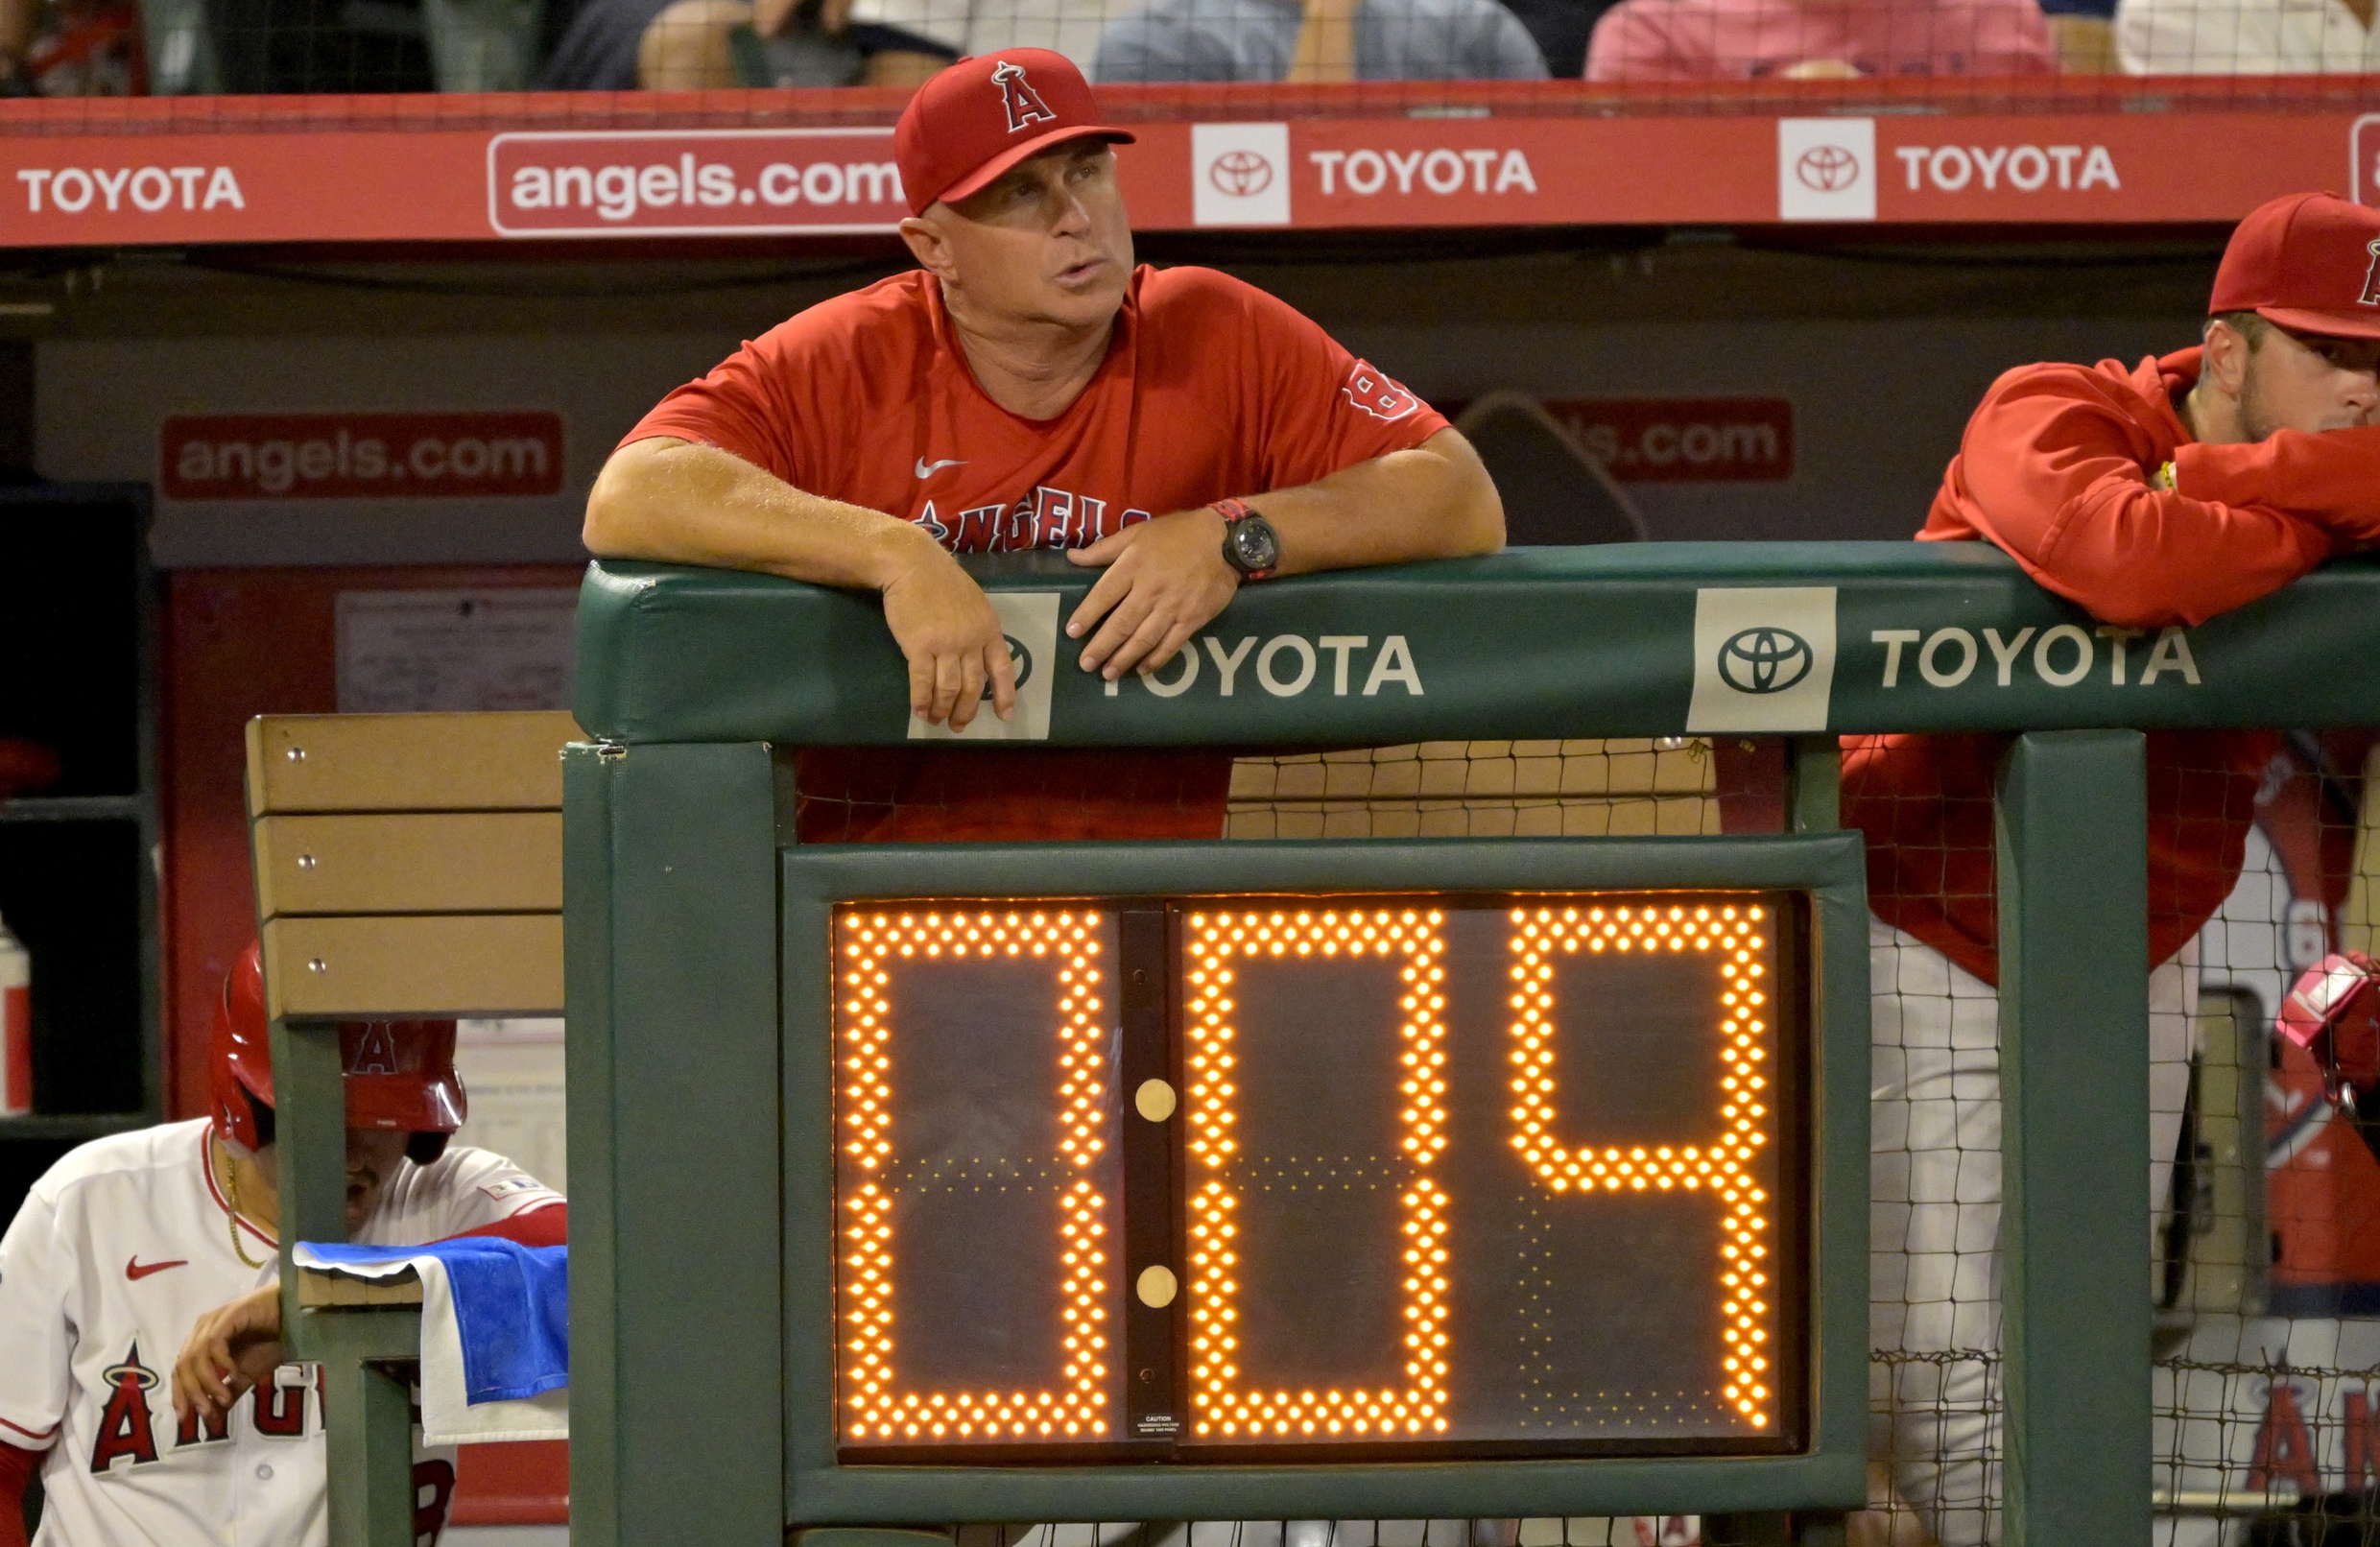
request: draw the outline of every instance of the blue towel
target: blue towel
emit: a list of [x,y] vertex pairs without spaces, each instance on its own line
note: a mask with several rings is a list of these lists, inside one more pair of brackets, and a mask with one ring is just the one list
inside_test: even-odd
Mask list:
[[451,1285],[463,1359],[466,1398],[470,1404],[527,1398],[568,1384],[567,1246],[530,1248],[496,1237],[465,1237],[412,1247],[305,1244],[305,1249],[323,1265],[365,1267],[434,1256],[443,1264]]

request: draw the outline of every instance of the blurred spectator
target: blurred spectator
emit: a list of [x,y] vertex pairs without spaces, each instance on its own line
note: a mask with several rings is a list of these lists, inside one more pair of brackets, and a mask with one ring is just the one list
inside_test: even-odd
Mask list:
[[0,95],[120,96],[147,93],[138,12],[130,0],[60,0],[44,6],[39,0],[0,0]]
[[1843,79],[1882,76],[2005,76],[2048,73],[2058,68],[2047,27],[2036,0],[1626,0],[1604,16],[1592,39],[1586,73],[1588,80],[1613,82],[1683,82],[1771,78]]
[[875,34],[882,49],[897,58],[903,83],[916,83],[955,60],[1020,47],[1048,48],[1064,55],[1087,73],[1107,25],[1132,9],[1134,0],[849,0],[851,21],[858,32]]
[[702,89],[742,86],[831,86],[853,84],[869,78],[869,60],[855,33],[843,25],[847,0],[585,0],[539,73],[541,90]]
[[1401,80],[1538,79],[1548,75],[1546,63],[1528,29],[1496,0],[1153,0],[1143,9],[1113,23],[1100,41],[1093,74],[1099,82],[1330,82]]
[[2121,66],[2127,73],[2235,75],[2366,73],[2380,71],[2380,33],[2374,32],[2374,0],[2123,0],[2116,12],[2115,36]]
[[[149,88],[156,94],[269,94],[518,91],[530,85],[540,46],[539,0],[138,0],[142,31],[147,34]],[[96,0],[57,0],[88,5]]]
[[1582,75],[1591,35],[1597,23],[1619,0],[1502,0],[1503,5],[1521,21],[1535,42],[1552,77],[1574,80]]
[[550,60],[539,83],[549,89],[696,89],[740,85],[803,86],[857,83],[914,86],[958,59],[1026,46],[1053,48],[1086,69],[1108,19],[1127,11],[1133,0],[589,0]]
[[2040,0],[2060,71],[2070,74],[2113,74],[2119,69],[2112,22],[2116,0]]

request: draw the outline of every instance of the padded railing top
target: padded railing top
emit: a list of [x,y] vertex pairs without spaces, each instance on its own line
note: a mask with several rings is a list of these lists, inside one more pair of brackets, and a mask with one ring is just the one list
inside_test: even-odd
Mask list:
[[[1029,697],[1017,724],[1045,720],[1047,745],[1358,745],[1421,740],[1779,732],[2347,725],[2380,723],[2380,561],[2344,559],[2265,600],[2191,629],[2113,630],[2031,583],[2006,555],[1984,543],[1835,542],[1823,543],[1663,543],[1512,551],[1489,557],[1250,584],[1196,638],[1196,663],[1111,686],[1080,670],[1061,623],[1093,579],[1052,553],[966,559],[1002,607]],[[892,744],[910,738],[905,672],[873,596],[732,572],[602,561],[589,568],[580,611],[576,719],[593,738],[621,743]]]

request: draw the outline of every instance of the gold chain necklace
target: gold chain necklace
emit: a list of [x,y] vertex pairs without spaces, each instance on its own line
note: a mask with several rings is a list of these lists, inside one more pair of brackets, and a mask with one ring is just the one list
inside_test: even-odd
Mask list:
[[238,1189],[236,1164],[226,1153],[224,1156],[224,1178],[230,1206],[227,1217],[230,1240],[236,1255],[249,1268],[259,1269],[265,1266],[265,1261],[250,1259],[240,1239],[240,1220],[241,1206]]

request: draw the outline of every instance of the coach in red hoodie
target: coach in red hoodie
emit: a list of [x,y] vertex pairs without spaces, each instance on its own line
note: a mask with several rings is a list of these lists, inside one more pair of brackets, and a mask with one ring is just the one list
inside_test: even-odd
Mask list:
[[[2202,345],[2138,364],[2025,366],[1999,378],[1972,416],[1919,540],[1989,540],[2011,554],[2036,582],[2114,626],[2193,625],[2277,589],[2336,555],[2380,543],[2380,213],[2321,194],[2298,194],[2258,207],[2236,229],[2218,271]],[[1888,1361],[1894,1484],[1949,1547],[1996,1537],[1996,1484],[1984,1465],[1996,1419],[1998,1322],[1999,1126],[1992,783],[2003,737],[1888,736],[1846,740],[1844,817],[1869,836],[1876,1012],[1872,1162],[1872,1335],[1878,1350],[1969,1359]],[[2273,732],[2150,732],[2148,743],[2154,1202],[2163,1207],[2183,1097],[2196,996],[2194,938],[2237,883],[2257,784],[2275,749]]]

